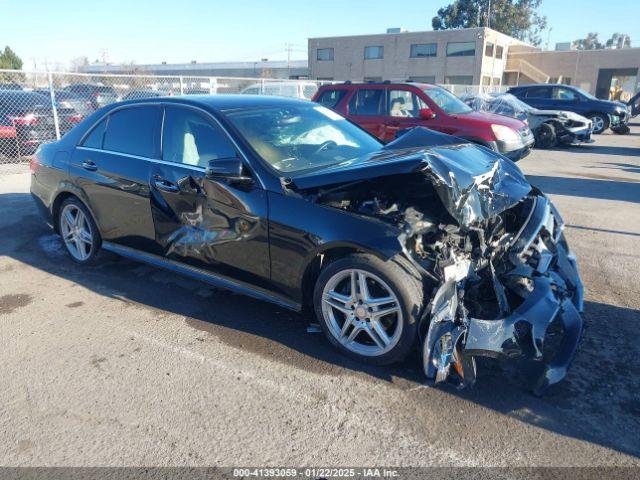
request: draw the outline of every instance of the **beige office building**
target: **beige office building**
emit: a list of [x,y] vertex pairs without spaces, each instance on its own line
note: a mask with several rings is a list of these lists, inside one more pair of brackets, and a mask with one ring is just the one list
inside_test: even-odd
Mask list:
[[602,98],[626,96],[639,89],[637,73],[640,66],[640,49],[581,51],[545,51],[488,28],[473,28],[441,31],[408,32],[392,28],[387,34],[317,38],[311,38],[308,42],[310,78],[322,80],[381,81],[414,81],[453,85],[507,86],[528,83],[567,83],[576,85]]

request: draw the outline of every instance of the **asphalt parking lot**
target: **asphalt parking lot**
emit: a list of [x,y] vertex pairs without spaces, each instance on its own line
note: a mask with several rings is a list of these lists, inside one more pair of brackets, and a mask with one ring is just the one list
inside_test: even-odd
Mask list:
[[42,223],[28,194],[29,175],[0,175],[0,463],[13,466],[32,465],[99,466],[113,465],[394,466],[453,465],[478,466],[547,466],[640,465],[640,124],[634,125],[629,136],[599,135],[595,144],[576,148],[534,152],[520,164],[531,181],[553,197],[567,224],[567,236],[577,254],[586,291],[587,335],[568,378],[542,398],[534,398],[509,371],[494,363],[483,364],[476,388],[468,391],[424,387],[417,355],[395,367],[366,367],[340,356],[320,334],[306,333],[304,318],[271,305],[220,291],[173,274],[125,260],[110,259],[93,268],[81,268],[70,262],[59,239]]

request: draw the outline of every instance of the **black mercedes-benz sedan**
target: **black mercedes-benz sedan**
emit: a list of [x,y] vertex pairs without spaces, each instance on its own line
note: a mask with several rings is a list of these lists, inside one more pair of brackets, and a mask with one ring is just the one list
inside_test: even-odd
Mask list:
[[271,97],[223,95],[148,99],[111,104],[95,112],[57,142],[41,146],[32,162],[32,194],[43,215],[61,237],[72,259],[82,264],[98,261],[102,249],[315,316],[330,342],[343,353],[369,363],[386,364],[402,360],[418,343],[427,378],[466,387],[476,380],[476,356],[491,356],[530,365],[532,388],[538,394],[564,377],[582,336],[582,287],[574,258],[563,235],[563,221],[551,202],[528,182],[514,163],[493,151],[423,128],[413,129],[386,145],[335,112],[308,101]]

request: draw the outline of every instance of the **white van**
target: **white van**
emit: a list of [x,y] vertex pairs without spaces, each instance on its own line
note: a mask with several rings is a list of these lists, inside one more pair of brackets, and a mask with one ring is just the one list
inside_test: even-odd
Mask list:
[[241,91],[241,94],[266,95],[290,97],[310,100],[318,90],[318,86],[314,82],[297,81],[283,82],[263,81],[265,82],[253,84]]

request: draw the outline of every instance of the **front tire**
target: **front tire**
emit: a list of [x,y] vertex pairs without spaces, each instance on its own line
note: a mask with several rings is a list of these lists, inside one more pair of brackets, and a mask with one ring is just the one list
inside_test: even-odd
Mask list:
[[58,231],[69,254],[74,261],[81,264],[90,264],[94,263],[101,247],[101,236],[91,214],[81,201],[74,197],[64,200],[60,207],[58,217]]
[[535,146],[542,149],[553,148],[557,143],[557,137],[555,128],[553,125],[546,123],[542,123],[538,128],[536,132],[535,139]]
[[608,116],[600,113],[595,113],[597,114],[593,114],[588,118],[592,121],[593,127],[592,133],[597,134],[601,134],[609,128],[610,122]]
[[331,262],[320,273],[314,291],[314,307],[320,326],[331,344],[344,354],[361,362],[376,365],[385,365],[403,361],[414,345],[416,340],[420,315],[423,309],[424,296],[423,287],[418,275],[409,273],[409,269],[392,260],[384,261],[370,254],[353,254]]

